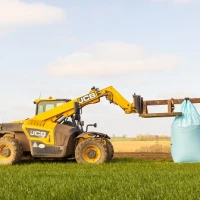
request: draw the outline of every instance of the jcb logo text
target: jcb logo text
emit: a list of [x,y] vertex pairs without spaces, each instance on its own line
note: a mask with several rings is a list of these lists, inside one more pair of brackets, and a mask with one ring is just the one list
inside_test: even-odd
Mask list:
[[89,94],[84,96],[79,99],[79,102],[80,104],[88,101],[95,98],[96,96],[96,94],[95,93],[91,93]]
[[26,128],[30,136],[30,137],[45,138],[46,138],[49,133],[49,131],[47,131],[35,129]]
[[34,136],[44,138],[46,137],[47,133],[43,131],[30,131],[30,136]]

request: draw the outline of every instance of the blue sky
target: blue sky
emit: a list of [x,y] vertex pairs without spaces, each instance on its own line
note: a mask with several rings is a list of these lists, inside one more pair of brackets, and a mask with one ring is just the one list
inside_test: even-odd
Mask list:
[[[0,0],[0,41],[1,97],[0,114],[2,121],[6,122],[33,116],[35,108],[32,103],[41,93],[43,97],[53,96],[72,99],[87,93],[93,85],[102,88],[112,85],[131,102],[133,93],[141,94],[146,100],[150,99],[183,98],[187,96],[194,97],[199,97],[199,78],[200,72],[199,65],[200,39],[199,41],[200,29],[199,23],[200,15],[200,1],[196,0],[121,0],[81,1],[45,0],[41,1]],[[98,131],[105,132],[110,135],[125,135],[132,137],[139,133],[162,134],[170,135],[170,127],[173,119],[142,119],[135,115],[125,115],[119,107],[110,104],[105,100],[98,104],[83,108],[83,118],[86,124],[92,122],[98,122]]]

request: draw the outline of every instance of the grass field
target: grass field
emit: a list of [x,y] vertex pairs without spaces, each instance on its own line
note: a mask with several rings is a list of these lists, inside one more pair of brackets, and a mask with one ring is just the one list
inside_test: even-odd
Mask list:
[[0,166],[1,179],[0,184],[0,199],[5,200],[19,199],[40,200],[62,199],[77,200],[102,200],[107,199],[120,200],[124,200],[128,199],[133,200],[140,200],[144,199],[151,200],[156,199],[161,200],[200,200],[200,174],[199,172],[200,164],[176,164],[171,161],[153,161],[137,160],[132,158],[128,159],[123,158],[115,159],[111,163],[98,165],[85,165],[62,161],[58,162],[46,161],[24,161],[22,164],[13,166]]

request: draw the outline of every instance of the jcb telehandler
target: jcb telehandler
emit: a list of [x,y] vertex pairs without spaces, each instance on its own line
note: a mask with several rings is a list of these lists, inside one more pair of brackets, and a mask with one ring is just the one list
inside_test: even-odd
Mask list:
[[[83,129],[83,123],[81,120],[81,115],[80,111],[84,106],[100,102],[100,98],[104,96],[112,102],[117,104],[123,108],[126,113],[136,112],[134,105],[125,100],[113,87],[109,87],[102,90],[93,87],[89,93],[73,100],[65,99],[55,99],[51,98],[45,99],[37,99],[33,102],[36,104],[36,115],[33,117],[25,120],[17,121],[10,123],[4,123],[0,125],[0,164],[14,164],[20,162],[22,155],[26,155],[30,154],[34,157],[47,158],[75,158],[78,163],[101,163],[106,162],[112,159],[114,152],[113,146],[109,140],[109,136],[105,134],[97,132],[88,132],[88,127],[93,124],[88,125],[85,131]],[[92,125],[96,127],[96,123]]]
[[[11,123],[4,123],[0,124],[0,164],[12,164],[19,163],[23,155],[30,155],[36,158],[75,158],[78,163],[102,163],[110,161],[112,159],[114,152],[113,146],[109,140],[109,136],[105,134],[97,132],[88,132],[88,126],[92,126],[96,127],[96,123],[87,125],[86,130],[83,130],[83,123],[81,120],[81,114],[80,112],[84,106],[100,102],[101,97],[106,97],[106,99],[122,108],[126,114],[135,113],[139,113],[141,117],[161,117],[181,115],[183,113],[178,112],[174,112],[174,104],[178,104],[182,103],[184,99],[178,99],[150,101],[143,101],[142,97],[137,95],[133,95],[134,101],[133,103],[129,103],[120,93],[111,86],[100,90],[97,88],[93,87],[89,93],[73,100],[67,99],[55,99],[51,98],[45,99],[37,99],[33,102],[36,104],[36,115],[31,118],[23,120],[15,121]],[[164,113],[148,113],[147,105],[164,105],[168,104],[168,112]],[[200,99],[189,99],[194,103],[200,103]]]

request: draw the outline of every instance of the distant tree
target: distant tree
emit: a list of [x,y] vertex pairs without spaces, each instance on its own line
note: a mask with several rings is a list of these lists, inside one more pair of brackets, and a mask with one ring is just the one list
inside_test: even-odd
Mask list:
[[124,134],[123,133],[122,138],[126,138],[126,135]]

